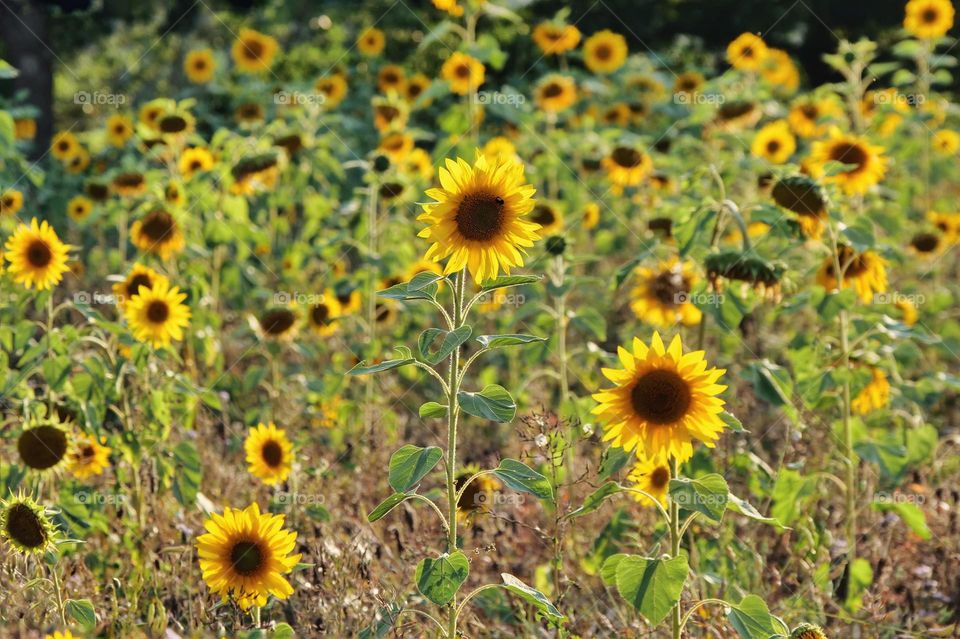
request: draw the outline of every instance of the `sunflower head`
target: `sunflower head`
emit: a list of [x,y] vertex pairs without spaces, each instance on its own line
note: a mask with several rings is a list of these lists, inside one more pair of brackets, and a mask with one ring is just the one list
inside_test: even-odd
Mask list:
[[549,22],[544,22],[537,25],[534,29],[532,35],[533,40],[545,55],[559,55],[576,47],[579,43],[581,36],[579,29],[575,25],[560,24]]
[[322,103],[325,108],[334,108],[341,102],[347,93],[348,87],[346,77],[342,74],[338,73],[323,77],[316,81],[315,86],[316,92],[324,97]]
[[919,39],[936,39],[944,36],[953,27],[955,12],[951,0],[910,0],[906,5],[903,26],[910,33]]
[[131,228],[131,239],[138,248],[147,253],[155,254],[165,260],[178,253],[185,247],[185,241],[176,218],[164,208],[154,208],[145,217],[134,222]]
[[249,473],[262,480],[265,485],[272,486],[286,480],[292,470],[293,456],[293,447],[283,430],[277,428],[275,424],[271,422],[265,426],[262,422],[256,427],[250,429],[244,444]]
[[634,187],[639,185],[642,181],[653,169],[653,164],[649,155],[641,150],[629,145],[620,145],[613,148],[609,154],[602,159],[601,163],[607,173],[607,177],[613,186],[613,190],[618,193],[628,186]]
[[10,263],[9,270],[15,282],[21,283],[28,289],[35,288],[40,291],[55,287],[62,279],[63,274],[69,270],[68,255],[72,247],[60,241],[52,226],[46,221],[38,223],[37,218],[32,218],[30,225],[20,224],[6,242],[4,256]]
[[41,473],[48,472],[55,472],[61,469],[71,453],[71,445],[70,436],[64,426],[56,421],[49,421],[33,425],[23,430],[17,440],[17,448],[19,459],[23,466],[32,471]]
[[[859,136],[842,133],[834,127],[831,131],[829,139],[813,143],[810,159],[810,170],[814,177],[820,178],[826,183],[836,183],[846,194],[862,194],[882,180],[887,170],[888,159],[884,156],[882,148],[871,144]],[[837,163],[847,166],[828,175],[827,167],[831,163]]]
[[590,36],[583,44],[583,50],[584,62],[590,71],[600,74],[610,74],[619,69],[625,63],[628,53],[626,39],[621,35],[608,30],[602,30]]
[[[631,482],[633,488],[644,492],[656,499],[661,505],[666,506],[668,489],[671,473],[668,460],[659,461],[641,458],[635,465],[626,478]],[[653,501],[647,496],[637,493],[632,493],[633,497],[644,506],[655,507]]]
[[777,120],[766,125],[755,134],[751,147],[751,153],[755,156],[765,159],[774,164],[782,164],[788,161],[796,149],[796,141],[785,120]]
[[23,203],[23,194],[19,191],[15,189],[8,189],[4,191],[0,191],[0,216],[5,215],[15,215],[21,210]]
[[459,95],[466,95],[474,93],[485,80],[485,67],[479,60],[465,53],[459,52],[453,52],[444,63],[441,69],[441,75],[449,83],[451,91]]
[[356,43],[357,49],[365,56],[371,57],[377,56],[383,51],[385,44],[385,37],[384,32],[379,29],[373,27],[369,27],[359,34]]
[[285,306],[275,306],[262,311],[256,318],[256,325],[259,333],[265,340],[289,340],[295,335],[298,327],[297,314],[292,308]]
[[886,260],[876,253],[869,250],[859,253],[849,246],[842,244],[838,246],[837,256],[829,255],[824,261],[817,275],[817,282],[829,290],[834,290],[841,287],[836,274],[836,262],[839,262],[842,275],[843,287],[851,286],[864,303],[871,303],[875,295],[886,291],[887,287]]
[[575,81],[571,77],[558,74],[551,74],[546,76],[538,83],[535,93],[536,103],[541,109],[549,113],[555,113],[563,111],[573,105],[577,98]]
[[69,472],[78,479],[85,479],[102,474],[109,465],[109,455],[113,449],[106,446],[94,435],[89,434],[79,438],[75,444],[70,456]]
[[768,52],[767,44],[757,35],[750,33],[743,33],[727,46],[727,61],[736,69],[747,71],[759,71]]
[[171,287],[166,277],[155,281],[149,289],[141,284],[137,293],[127,301],[124,313],[135,339],[149,344],[154,348],[161,348],[169,345],[172,339],[178,341],[183,340],[183,329],[188,326],[191,314],[189,308],[183,303],[188,295],[180,292],[178,287]]
[[213,77],[216,66],[213,51],[208,49],[193,50],[187,53],[183,66],[184,72],[190,82],[197,84],[203,84],[209,82]]
[[645,322],[661,328],[669,328],[679,322],[687,326],[699,324],[702,318],[702,313],[690,300],[691,291],[698,280],[692,262],[682,262],[674,257],[664,262],[655,269],[641,267],[637,269],[636,278],[637,283],[631,294],[631,307],[637,317]]
[[0,499],[0,536],[4,539],[17,551],[23,554],[41,554],[53,548],[56,542],[57,532],[46,509],[30,497],[21,494],[7,499]]
[[339,327],[338,319],[342,313],[341,306],[335,293],[329,289],[312,304],[308,306],[306,312],[309,325],[312,331],[319,336],[327,336],[333,334]]
[[150,290],[157,281],[164,280],[167,278],[150,267],[137,263],[131,269],[123,281],[116,283],[113,287],[113,292],[118,305],[121,309],[125,309],[129,300],[140,293],[140,288],[143,287]]
[[802,623],[791,632],[790,639],[827,639],[827,637],[820,626],[807,623]]
[[272,66],[274,58],[279,49],[279,45],[274,38],[249,28],[243,28],[231,49],[231,54],[238,69],[245,73],[257,73],[267,70]]

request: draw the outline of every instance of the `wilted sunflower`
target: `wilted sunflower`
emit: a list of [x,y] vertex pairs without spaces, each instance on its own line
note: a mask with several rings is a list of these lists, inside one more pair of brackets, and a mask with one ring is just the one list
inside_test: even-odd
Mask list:
[[207,48],[203,49],[189,51],[185,57],[183,65],[184,72],[190,82],[197,84],[203,84],[209,82],[213,77],[216,65],[212,49]]
[[369,27],[362,32],[358,37],[356,43],[357,49],[364,55],[370,57],[379,55],[383,51],[385,44],[385,37],[384,32],[379,29],[373,27]]
[[[870,144],[862,137],[841,133],[839,129],[833,127],[828,140],[813,142],[810,159],[810,170],[814,177],[821,178],[824,182],[837,184],[848,194],[862,194],[883,179],[887,169],[888,160],[883,154],[883,148]],[[831,161],[853,166],[849,169],[827,176],[826,164]]]
[[575,25],[559,24],[548,22],[542,22],[535,27],[532,33],[533,40],[545,55],[559,55],[573,49],[579,44],[581,37],[579,29]]
[[774,164],[782,164],[788,161],[796,149],[796,141],[785,120],[777,120],[767,124],[755,134],[751,147],[751,152],[754,156],[762,158]]
[[77,195],[72,198],[68,201],[66,210],[69,217],[74,221],[81,222],[85,220],[93,210],[93,202],[85,196]]
[[660,264],[657,269],[642,267],[636,270],[636,285],[631,294],[631,308],[639,320],[660,328],[669,328],[680,322],[687,326],[699,324],[702,318],[702,312],[690,302],[690,293],[697,280],[692,262],[681,262],[675,257]]
[[873,411],[884,408],[889,403],[890,385],[884,372],[880,368],[871,367],[870,371],[871,375],[871,380],[851,402],[851,407],[854,412],[860,415],[865,415]]
[[184,150],[178,162],[178,169],[184,180],[189,181],[196,173],[208,171],[214,166],[215,162],[214,157],[208,149],[203,147],[193,147]]
[[[786,265],[778,261],[769,261],[750,251],[743,251],[735,249],[724,249],[707,255],[703,263],[712,286],[718,292],[723,290],[726,281],[742,282],[752,287],[756,292],[773,301],[779,301],[781,292],[781,281],[786,271]],[[756,222],[748,225],[748,234],[751,234],[751,228],[758,224],[768,228],[766,224]]]
[[634,147],[621,145],[614,148],[601,162],[613,187],[614,192],[619,193],[626,187],[639,185],[642,181],[653,169],[653,164],[649,155]]
[[[850,247],[842,244],[838,248],[839,263],[842,270],[846,264],[846,269],[843,273],[844,288],[851,285],[863,303],[871,303],[876,294],[885,292],[887,288],[886,261],[880,256],[874,252],[869,250],[859,253]],[[829,291],[837,289],[838,283],[835,273],[834,256],[830,255],[825,259],[817,275],[817,283],[823,286]]]
[[309,326],[314,333],[320,336],[327,336],[333,334],[338,329],[339,325],[337,321],[341,315],[342,311],[339,303],[334,292],[328,289],[325,293],[318,298],[316,302],[307,306],[306,311]]
[[61,161],[66,161],[73,157],[78,152],[81,147],[75,135],[68,131],[66,132],[60,132],[54,135],[51,145],[51,154],[57,159]]
[[[671,473],[668,460],[660,460],[640,459],[628,474],[627,479],[635,489],[640,490],[654,497],[662,506],[666,506],[668,490]],[[646,496],[636,493],[631,493],[635,500],[646,507],[654,507],[654,503]]]
[[827,638],[821,627],[807,623],[802,623],[793,630],[790,636],[790,639],[827,639]]
[[766,43],[757,35],[750,33],[743,33],[728,45],[726,52],[727,60],[734,68],[745,71],[759,71],[768,51]]
[[282,575],[291,572],[300,560],[302,554],[291,554],[296,548],[296,532],[283,529],[284,515],[261,514],[256,502],[243,510],[228,508],[222,516],[215,513],[204,523],[207,533],[198,537],[197,544],[202,576],[210,589],[225,599],[231,595],[244,611],[253,606],[263,606],[271,594],[282,600],[293,594],[293,588]]
[[146,189],[146,182],[144,174],[134,171],[120,173],[115,175],[112,181],[112,187],[115,192],[122,196],[134,196],[144,193]]
[[654,332],[649,349],[639,338],[633,338],[632,351],[619,347],[618,353],[623,369],[603,369],[603,373],[615,386],[592,395],[599,404],[593,411],[604,423],[604,441],[611,440],[613,446],[635,451],[638,457],[667,462],[671,456],[681,462],[691,457],[695,438],[712,448],[725,426],[720,416],[725,402],[717,396],[727,388],[717,383],[724,373],[725,369],[707,368],[703,350],[683,354],[680,335],[675,336],[666,350],[659,333]]
[[405,71],[401,66],[394,64],[386,64],[378,71],[378,90],[384,93],[392,91],[402,94],[406,92],[407,81]]
[[69,251],[72,247],[61,242],[53,228],[45,221],[38,223],[36,218],[32,218],[30,225],[20,224],[6,242],[4,257],[10,263],[8,271],[13,275],[14,282],[21,283],[28,289],[35,288],[40,291],[51,288],[60,282],[64,273],[71,269],[67,264]]
[[533,210],[535,189],[525,181],[523,164],[507,159],[492,160],[478,152],[473,166],[460,158],[446,160],[446,166],[439,169],[440,188],[428,189],[425,194],[436,201],[423,205],[424,212],[417,219],[428,224],[418,235],[433,242],[424,257],[438,262],[449,257],[443,273],[450,274],[467,267],[477,284],[496,277],[502,269],[508,275],[512,267],[522,266],[524,249],[532,246],[539,237],[537,225],[523,218]]
[[20,553],[40,555],[52,548],[55,544],[57,532],[45,507],[22,493],[5,499],[0,498],[0,536]]
[[151,289],[156,282],[167,278],[150,267],[137,263],[131,268],[126,277],[122,282],[117,282],[113,287],[113,293],[118,305],[121,309],[125,309],[128,302],[133,296],[138,294],[141,286]]
[[926,39],[936,39],[942,37],[953,27],[955,11],[951,0],[911,0],[906,4],[903,25],[906,30],[917,38]]
[[256,317],[256,329],[263,339],[284,340],[289,340],[297,333],[297,316],[293,309],[283,306],[279,306],[266,309]]
[[338,73],[323,77],[317,80],[314,87],[317,92],[323,96],[323,106],[327,108],[334,108],[342,101],[347,92],[348,86],[346,78],[343,74]]
[[442,65],[441,72],[442,77],[449,83],[451,91],[459,95],[465,95],[473,93],[483,84],[485,76],[485,67],[479,60],[467,54],[460,52],[453,52]]
[[555,74],[549,74],[539,82],[535,91],[535,99],[539,108],[550,113],[555,113],[563,111],[573,105],[577,98],[575,81],[572,77]]
[[58,422],[51,421],[26,428],[17,439],[17,448],[20,461],[26,468],[38,472],[56,472],[61,468],[67,459],[70,452],[70,437],[65,427]]
[[145,217],[134,222],[131,228],[131,240],[142,251],[158,255],[161,259],[165,260],[182,251],[185,246],[185,241],[177,221],[170,213],[160,207],[148,213]]
[[20,191],[13,189],[8,189],[0,193],[0,215],[15,215],[21,210],[23,203],[23,196]]
[[628,54],[628,49],[625,37],[609,30],[602,30],[590,36],[583,44],[583,53],[584,63],[590,71],[599,74],[610,74],[619,69],[624,63]]
[[172,340],[179,341],[183,339],[183,328],[188,326],[191,315],[190,308],[182,303],[188,295],[180,292],[178,287],[170,287],[168,280],[164,278],[155,281],[150,289],[140,285],[139,292],[128,300],[124,312],[126,319],[135,338],[156,348],[168,346]]
[[817,239],[821,236],[823,229],[823,223],[827,215],[826,208],[827,204],[826,197],[821,187],[807,176],[798,175],[785,177],[779,180],[771,190],[771,196],[778,205],[797,214],[799,223],[805,235],[813,239]]
[[244,443],[248,471],[268,486],[272,486],[286,480],[291,471],[293,462],[293,446],[283,430],[277,428],[274,422],[265,425],[261,423],[249,429],[249,433]]
[[824,120],[840,116],[842,112],[838,104],[832,98],[824,98],[818,99],[810,97],[803,97],[791,106],[787,119],[794,132],[801,137],[808,138],[823,135],[828,131],[828,127]]
[[277,41],[272,37],[249,28],[242,28],[239,36],[232,46],[231,55],[239,70],[246,73],[256,73],[267,70],[272,66],[274,58],[279,49]]
[[107,120],[106,125],[107,139],[115,148],[122,148],[126,143],[134,134],[133,122],[129,116],[118,114],[113,114]]
[[70,454],[68,470],[77,479],[85,479],[102,474],[109,465],[109,455],[112,449],[104,445],[92,433],[79,438]]

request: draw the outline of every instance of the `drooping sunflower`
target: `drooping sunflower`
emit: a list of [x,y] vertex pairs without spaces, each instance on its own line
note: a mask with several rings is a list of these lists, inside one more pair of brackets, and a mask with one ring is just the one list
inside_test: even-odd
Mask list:
[[391,91],[399,93],[406,93],[407,81],[405,71],[401,66],[394,64],[386,64],[378,71],[378,90],[385,94]]
[[356,43],[357,49],[365,56],[371,57],[378,56],[383,50],[385,46],[385,37],[384,32],[379,29],[373,27],[369,27],[362,32],[358,37]]
[[[668,460],[662,460],[640,459],[634,466],[627,477],[633,488],[645,492],[657,500],[662,506],[666,506],[668,489],[671,473]],[[653,507],[656,505],[647,496],[636,493],[631,493],[635,500],[646,507]]]
[[590,71],[599,74],[609,74],[618,70],[624,63],[628,54],[628,48],[625,38],[620,34],[607,30],[602,30],[592,35],[586,39],[583,45],[583,53],[584,63]]
[[822,234],[824,222],[827,216],[827,201],[823,190],[818,183],[806,176],[800,175],[783,177],[771,188],[771,196],[778,205],[797,214],[799,224],[805,236],[817,240]]
[[243,510],[227,508],[224,515],[213,514],[204,524],[207,533],[196,538],[202,576],[209,588],[223,598],[232,597],[244,610],[265,604],[269,595],[286,600],[293,592],[293,588],[283,575],[292,571],[301,558],[301,554],[292,554],[296,546],[296,532],[283,529],[284,515],[262,514],[255,502]]
[[212,80],[216,66],[213,51],[208,48],[203,49],[189,51],[185,57],[183,65],[183,70],[189,81],[195,84],[203,84]]
[[787,119],[794,132],[800,137],[809,138],[825,134],[829,129],[828,125],[823,121],[840,116],[842,112],[836,101],[830,98],[821,98],[803,97],[792,105],[788,114]]
[[827,639],[827,638],[821,627],[813,624],[803,623],[799,625],[791,632],[790,639]]
[[22,493],[5,499],[0,498],[0,536],[4,539],[17,551],[24,554],[41,555],[52,548],[56,541],[57,531],[46,508]]
[[113,289],[114,296],[119,307],[123,310],[131,298],[139,293],[141,286],[149,289],[153,288],[154,284],[161,280],[167,280],[167,278],[150,267],[137,263],[132,267],[123,281],[114,284]]
[[23,205],[23,195],[20,191],[11,188],[0,193],[0,215],[8,215],[12,216],[17,214],[21,209]]
[[[457,517],[459,524],[468,525],[478,516],[490,512],[494,493],[502,488],[501,483],[490,475],[486,474],[475,478],[464,489],[457,502]],[[469,463],[464,465],[455,478],[455,486],[458,493],[463,488],[466,481],[480,471],[479,465],[475,463]]]
[[903,26],[910,33],[919,39],[936,39],[944,36],[953,27],[955,12],[951,0],[909,0],[906,5]]
[[285,306],[275,306],[267,309],[255,317],[257,333],[264,339],[285,341],[292,339],[298,329],[297,314],[293,309]]
[[68,470],[77,479],[85,479],[102,474],[109,465],[109,455],[112,449],[106,446],[92,434],[79,437],[70,455]]
[[71,451],[70,438],[66,428],[56,420],[30,426],[23,430],[17,440],[17,450],[21,464],[32,471],[39,472],[56,472],[60,470],[68,458]]
[[191,315],[189,307],[182,303],[188,295],[180,292],[178,287],[170,287],[169,282],[164,278],[156,280],[150,289],[141,285],[137,294],[129,299],[124,310],[125,317],[135,338],[156,348],[167,347],[172,340],[179,341],[183,339],[183,329],[188,326]]
[[440,188],[430,189],[425,193],[436,201],[423,205],[424,212],[417,219],[428,224],[418,235],[433,242],[424,258],[439,261],[449,257],[443,273],[450,274],[467,267],[477,284],[496,277],[501,270],[509,275],[511,267],[523,266],[523,253],[539,238],[538,225],[523,218],[533,210],[535,189],[525,181],[523,164],[501,157],[493,161],[479,152],[472,166],[461,158],[446,160],[446,166],[439,169]]
[[870,370],[871,376],[871,380],[851,402],[851,407],[854,412],[860,415],[865,415],[873,411],[884,408],[889,403],[890,385],[883,370],[872,366]]
[[565,110],[572,106],[577,99],[576,86],[574,78],[557,74],[549,74],[539,82],[535,91],[535,100],[538,107],[544,111],[551,113],[557,113]]
[[80,148],[80,144],[76,137],[73,133],[68,131],[56,133],[53,138],[51,145],[51,154],[57,159],[64,162],[75,156]]
[[726,51],[727,60],[735,69],[746,71],[759,71],[768,52],[767,46],[763,39],[753,33],[745,32],[740,35],[729,44]]
[[699,324],[702,319],[702,312],[690,300],[690,293],[698,280],[692,262],[682,262],[675,257],[659,264],[656,269],[641,267],[636,270],[636,285],[632,291],[630,306],[637,318],[644,322],[660,328],[669,328],[679,322],[687,326]]
[[283,429],[279,429],[271,422],[266,425],[262,423],[249,429],[249,433],[244,443],[248,471],[268,486],[273,486],[286,480],[292,470],[293,458],[293,446]]
[[451,91],[459,95],[473,94],[484,82],[485,76],[485,67],[479,60],[467,54],[460,52],[453,52],[442,65],[441,72],[442,77],[449,83]]
[[796,140],[790,130],[786,120],[777,120],[765,125],[755,134],[751,147],[751,153],[755,156],[765,159],[773,164],[782,164],[788,161],[796,149]]
[[122,148],[126,143],[134,134],[134,129],[132,119],[128,116],[120,114],[114,114],[107,119],[106,124],[107,139],[115,148]]
[[[849,246],[841,244],[838,248],[838,256],[841,269],[847,268],[843,273],[844,288],[851,285],[863,303],[871,303],[876,294],[883,293],[887,290],[886,260],[876,253],[868,250],[861,253],[857,252]],[[829,291],[837,289],[838,283],[835,271],[834,256],[830,255],[825,259],[817,275],[817,283],[823,286]]]
[[648,154],[631,146],[621,145],[614,148],[601,162],[615,193],[620,193],[626,187],[639,185],[642,181],[653,169],[653,162]]
[[[862,137],[841,133],[839,129],[833,127],[828,140],[814,142],[809,160],[810,170],[814,177],[820,178],[824,182],[837,184],[848,194],[862,194],[882,180],[887,170],[888,158],[883,155],[883,148],[869,143]],[[838,172],[832,175],[826,175],[826,164],[831,161],[853,166],[847,170]]]
[[4,256],[10,264],[8,270],[13,276],[14,281],[22,284],[29,289],[35,288],[40,291],[55,287],[62,279],[63,274],[71,268],[67,265],[69,252],[72,247],[60,241],[54,229],[45,221],[38,223],[37,218],[32,218],[30,225],[20,224],[6,242]]
[[960,133],[949,129],[943,129],[938,131],[932,136],[931,143],[934,149],[942,156],[950,156],[955,155],[960,148]]
[[206,147],[193,147],[184,150],[178,162],[178,168],[184,180],[189,181],[196,173],[208,171],[214,166],[215,162],[213,155]]
[[554,205],[542,202],[538,202],[534,207],[529,216],[529,220],[539,225],[538,233],[545,237],[545,236],[557,233],[563,229],[564,223],[563,213]]
[[280,165],[282,157],[278,152],[270,151],[242,158],[231,168],[230,172],[234,182],[230,189],[235,194],[250,195],[264,191],[270,191],[275,187],[280,174]]
[[150,212],[143,218],[134,222],[131,228],[131,240],[142,251],[158,255],[161,259],[166,260],[183,250],[185,246],[185,241],[177,220],[167,211],[161,208],[156,208]]
[[248,28],[242,28],[239,36],[232,46],[231,51],[232,58],[240,71],[247,73],[257,73],[267,70],[272,66],[274,58],[279,49],[279,44],[273,37]]
[[666,349],[658,332],[654,332],[650,347],[634,337],[631,351],[621,347],[617,350],[623,369],[603,369],[603,373],[615,386],[592,395],[599,404],[593,411],[604,423],[604,440],[628,451],[634,450],[639,457],[660,462],[673,458],[683,462],[692,455],[694,439],[712,448],[725,428],[721,417],[724,401],[717,396],[727,388],[717,383],[724,373],[725,369],[707,368],[703,350],[684,354],[679,334]]
[[316,334],[320,336],[327,336],[336,332],[339,327],[338,319],[342,313],[340,305],[334,292],[329,289],[312,304],[307,307],[307,317],[310,328]]
[[314,87],[318,94],[323,95],[323,106],[327,108],[334,108],[342,101],[346,94],[348,89],[348,84],[346,78],[343,74],[338,73],[323,77],[317,80]]
[[581,34],[578,28],[573,25],[544,22],[537,25],[532,32],[533,40],[545,55],[559,55],[575,48],[580,42]]
[[85,196],[77,195],[69,200],[66,207],[67,215],[73,220],[77,222],[82,222],[89,216],[93,209],[93,202]]

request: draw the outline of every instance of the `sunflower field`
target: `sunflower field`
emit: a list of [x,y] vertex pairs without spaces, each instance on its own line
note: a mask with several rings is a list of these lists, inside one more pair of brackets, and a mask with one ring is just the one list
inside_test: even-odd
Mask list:
[[[777,3],[763,29],[718,21],[690,35],[662,20],[710,4],[679,0],[573,3],[539,0],[215,1],[151,3],[0,1],[0,638],[434,638],[894,639],[960,637],[960,111],[955,10],[950,0],[850,2],[845,10],[878,11],[869,24],[833,23],[817,2]],[[827,35],[829,47],[810,51],[811,30]]]

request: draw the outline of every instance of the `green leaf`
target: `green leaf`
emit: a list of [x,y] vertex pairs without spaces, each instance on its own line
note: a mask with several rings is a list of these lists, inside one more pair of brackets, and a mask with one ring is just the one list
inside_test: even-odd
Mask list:
[[857,299],[855,291],[851,288],[845,288],[837,292],[828,292],[817,306],[817,313],[821,321],[826,322],[834,318],[843,310],[852,308],[855,304]]
[[547,340],[541,337],[523,334],[502,334],[500,335],[479,335],[476,339],[484,348],[489,349],[499,348],[509,346],[526,344],[536,342],[544,342]]
[[623,553],[618,553],[608,556],[602,565],[600,572],[603,583],[608,586],[614,586],[616,583],[616,577],[617,569],[621,560],[631,555]]
[[624,468],[634,455],[620,447],[611,446],[605,452],[601,461],[599,472],[599,479],[604,480],[614,475]]
[[417,567],[415,577],[418,591],[435,604],[443,606],[453,600],[458,590],[466,580],[469,573],[469,562],[465,554],[458,550],[452,554],[444,554],[435,559],[429,557],[422,560]]
[[68,617],[72,619],[82,626],[86,631],[91,632],[96,626],[96,612],[93,604],[90,599],[68,599],[64,605],[64,611]]
[[718,474],[709,474],[696,479],[684,478],[670,479],[668,491],[672,500],[682,508],[700,513],[715,521],[720,521],[727,506],[729,492],[727,482]]
[[295,633],[292,627],[286,623],[279,623],[272,631],[270,635],[271,639],[294,639]]
[[368,522],[372,523],[382,518],[398,505],[408,498],[408,495],[404,493],[395,493],[383,501],[372,511],[367,516]]
[[605,499],[620,492],[622,488],[617,482],[609,481],[593,492],[586,498],[581,506],[568,514],[567,518],[576,518],[590,513],[599,509]]
[[495,475],[508,487],[518,492],[528,493],[544,500],[553,500],[553,489],[548,479],[543,475],[517,460],[509,459],[503,459],[494,471]]
[[419,416],[422,418],[428,418],[441,417],[446,415],[448,409],[447,405],[430,401],[432,402],[427,402],[420,406],[419,411]]
[[869,562],[865,559],[861,558],[856,558],[849,568],[848,594],[845,602],[845,606],[849,611],[854,612],[858,611],[862,606],[862,596],[873,582],[873,571]]
[[[464,325],[453,331],[448,331],[437,328],[429,328],[421,333],[418,342],[419,351],[427,362],[434,365],[445,359],[457,348],[469,339],[472,333],[472,327]],[[442,336],[439,347],[433,348],[437,341]]]
[[501,276],[483,283],[481,287],[481,291],[485,292],[503,288],[513,287],[537,282],[541,280],[543,276],[531,275],[524,275],[520,276]]
[[408,282],[397,284],[384,290],[378,291],[376,295],[387,298],[404,301],[419,300],[434,300],[440,286],[436,283],[444,277],[433,273],[426,272],[417,274],[413,279]]
[[399,493],[404,493],[410,490],[420,482],[436,465],[442,457],[442,452],[440,448],[435,446],[424,448],[412,445],[405,445],[394,453],[390,458],[388,480],[391,487]]
[[783,368],[765,359],[751,364],[744,375],[752,382],[757,397],[775,406],[790,405],[792,394],[792,381],[788,372]]
[[463,391],[458,392],[457,397],[463,411],[474,416],[499,422],[510,422],[515,416],[517,407],[515,401],[508,391],[501,386],[494,384],[489,384],[481,391],[476,393]]
[[541,592],[527,585],[512,575],[507,573],[502,573],[501,576],[506,590],[520,597],[528,603],[534,606],[547,620],[556,625],[560,625],[566,618]]
[[374,621],[360,632],[357,639],[382,639],[389,634],[403,609],[394,601],[379,608],[376,613]]
[[673,559],[656,559],[638,556],[628,556],[618,560],[616,572],[616,585],[621,596],[646,618],[653,627],[659,625],[679,601],[688,572],[688,565],[686,555],[682,554]]
[[194,444],[188,441],[181,441],[174,449],[173,453],[176,470],[173,477],[173,492],[175,497],[180,504],[186,506],[191,506],[195,503],[202,479],[203,473],[203,465],[199,454]]
[[413,357],[409,349],[405,347],[398,347],[397,350],[401,353],[402,357],[384,361],[376,365],[368,366],[365,360],[359,363],[346,373],[348,375],[357,376],[377,373],[408,365],[412,364],[416,361]]
[[759,597],[755,595],[746,595],[739,604],[728,603],[729,609],[727,615],[731,625],[743,639],[769,639],[777,637],[785,637],[789,635],[789,629],[771,614],[765,602]]
[[926,522],[924,513],[916,504],[908,502],[890,501],[873,501],[872,508],[877,511],[886,512],[893,512],[918,536],[922,539],[927,540],[931,538],[931,532]]
[[876,240],[872,222],[866,217],[860,217],[853,225],[845,227],[842,232],[852,246],[858,251],[863,251],[874,248],[876,244]]
[[728,503],[727,505],[729,509],[753,520],[766,524],[774,526],[782,530],[787,530],[788,528],[784,526],[775,518],[763,516],[754,506],[747,501],[738,497],[732,493],[728,493]]
[[598,310],[589,307],[585,307],[578,310],[571,321],[571,326],[574,326],[587,333],[592,335],[598,340],[602,341],[606,340],[606,319]]
[[730,429],[735,432],[748,433],[748,431],[743,426],[742,422],[735,416],[727,411],[723,411],[720,415],[721,418]]

